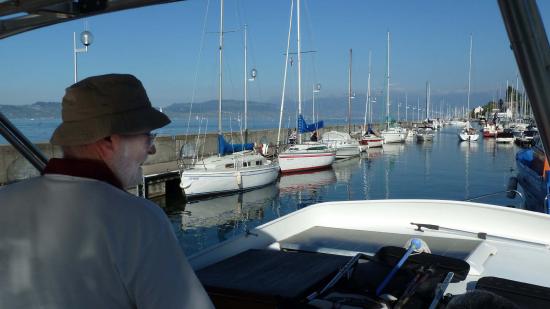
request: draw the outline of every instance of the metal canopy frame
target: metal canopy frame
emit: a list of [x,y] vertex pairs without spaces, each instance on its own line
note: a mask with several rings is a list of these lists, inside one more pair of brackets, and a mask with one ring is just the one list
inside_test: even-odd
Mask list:
[[505,24],[518,67],[531,105],[544,147],[546,156],[550,155],[550,48],[548,40],[540,14],[540,13],[534,0],[498,0],[503,19]]
[[81,18],[112,12],[151,5],[183,1],[185,0],[78,0],[74,1],[68,0],[0,0],[0,39],[42,27]]

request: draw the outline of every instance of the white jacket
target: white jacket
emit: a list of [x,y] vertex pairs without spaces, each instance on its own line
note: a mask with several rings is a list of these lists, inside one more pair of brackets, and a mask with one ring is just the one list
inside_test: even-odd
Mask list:
[[0,188],[0,308],[208,308],[212,307],[210,300],[188,263],[168,221],[162,210],[152,202],[132,195],[104,182],[86,178],[52,174],[43,176]]

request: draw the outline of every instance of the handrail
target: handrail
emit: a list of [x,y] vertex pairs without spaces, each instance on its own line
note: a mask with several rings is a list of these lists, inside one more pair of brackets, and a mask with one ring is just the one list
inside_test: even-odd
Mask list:
[[42,173],[45,168],[48,158],[31,142],[0,112],[0,134],[20,153],[41,173]]

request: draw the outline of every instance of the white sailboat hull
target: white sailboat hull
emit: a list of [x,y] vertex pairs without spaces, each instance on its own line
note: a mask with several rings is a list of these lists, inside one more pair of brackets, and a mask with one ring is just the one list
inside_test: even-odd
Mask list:
[[181,176],[180,186],[188,197],[193,197],[211,194],[215,194],[250,190],[254,188],[261,187],[273,182],[277,179],[279,171],[279,166],[275,163],[267,160],[263,157],[257,154],[245,151],[221,157],[216,156],[210,157],[198,162],[193,166],[182,171]]
[[384,140],[382,137],[372,136],[363,136],[361,140],[361,146],[366,146],[367,149],[370,148],[382,147]]
[[186,170],[182,173],[180,186],[188,197],[192,197],[210,194],[215,194],[248,190],[264,186],[273,182],[278,178],[279,168],[275,163],[269,166],[258,168],[244,168],[239,170],[219,171],[215,171],[201,170],[201,168]]
[[401,143],[405,141],[406,137],[406,132],[399,130],[391,130],[387,131],[381,131],[381,135],[384,139],[384,143]]
[[508,143],[506,144],[514,142],[515,138],[516,137],[496,137],[496,143]]
[[458,134],[461,141],[477,141],[479,138],[479,134],[470,134],[462,132]]
[[356,145],[347,145],[337,146],[336,149],[336,159],[344,159],[359,156],[361,150],[359,145],[358,144]]
[[321,142],[326,145],[330,148],[336,149],[336,159],[342,159],[349,158],[360,155],[361,149],[358,141],[354,139],[347,133],[335,131],[325,132],[322,137]]
[[317,153],[306,153],[308,152],[301,153],[281,154],[279,157],[279,165],[282,173],[286,173],[310,170],[319,169],[331,166],[335,159],[336,155],[335,151],[329,151],[331,152]]
[[434,134],[418,134],[416,135],[417,141],[421,142],[426,141],[432,141],[434,136],[432,135]]
[[282,173],[287,173],[319,169],[325,168],[332,165],[336,156],[336,150],[328,148],[326,145],[318,143],[307,143],[293,146],[286,151],[280,154],[278,158],[278,162]]

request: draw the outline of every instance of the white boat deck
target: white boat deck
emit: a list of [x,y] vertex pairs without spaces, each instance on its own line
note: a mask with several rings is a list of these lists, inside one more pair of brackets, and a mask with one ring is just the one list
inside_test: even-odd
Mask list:
[[[377,200],[367,201],[333,202],[314,205],[297,211],[253,229],[248,233],[214,246],[190,257],[190,263],[194,269],[199,270],[251,249],[317,253],[351,257],[359,252],[373,257],[381,248],[390,246],[405,248],[408,240],[418,237],[424,241],[433,254],[465,261],[470,268],[464,280],[450,284],[445,292],[457,295],[473,289],[481,278],[495,277],[514,281],[521,285],[529,284],[550,289],[550,277],[548,273],[550,266],[550,216],[538,213],[498,206],[467,202],[435,200]],[[432,225],[438,229],[423,228],[420,232],[412,222]]]

